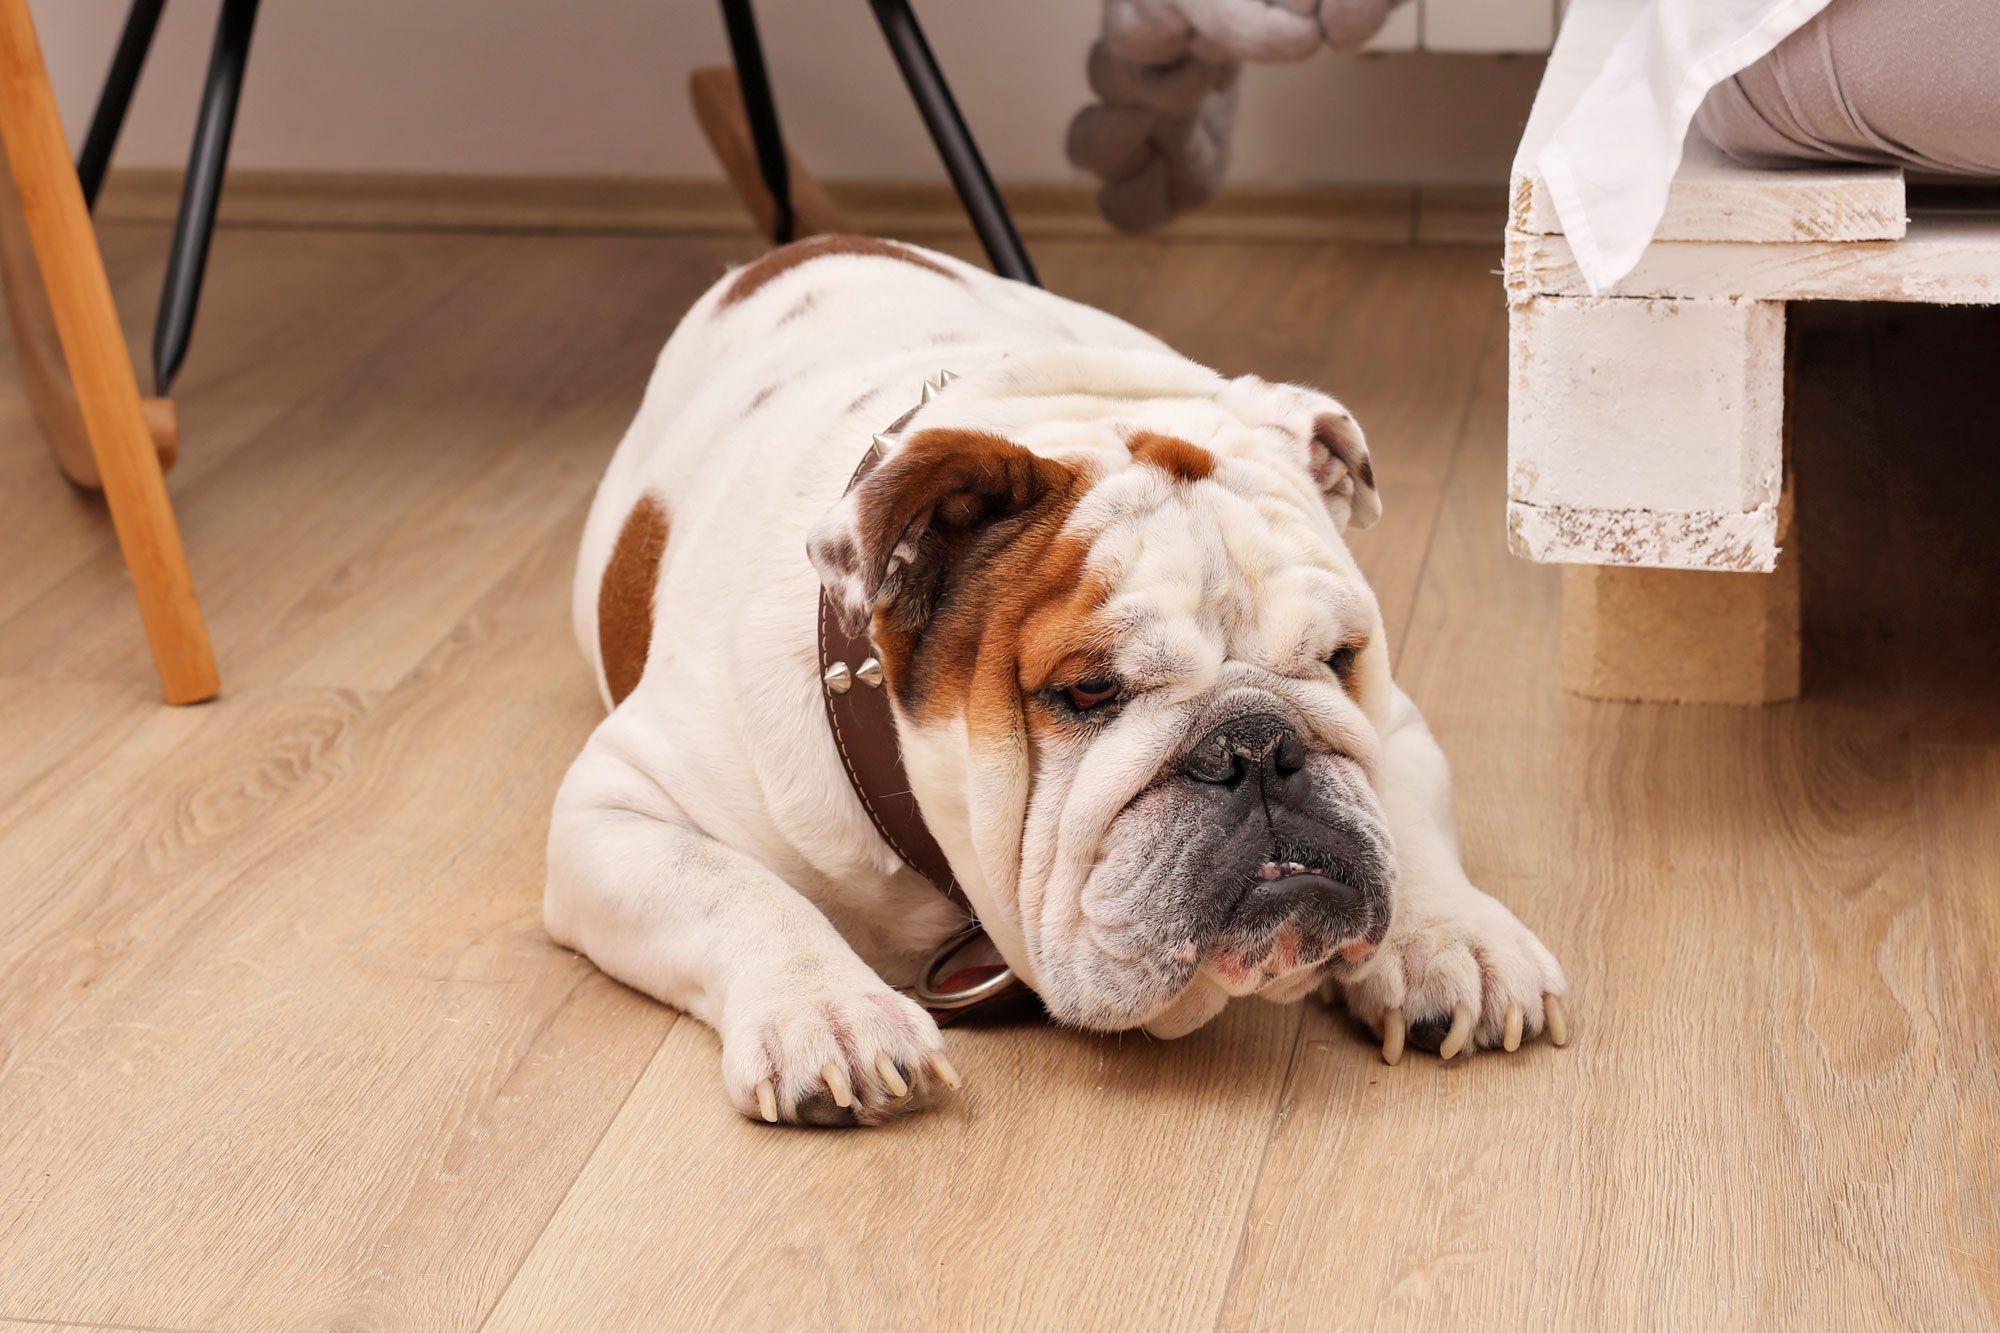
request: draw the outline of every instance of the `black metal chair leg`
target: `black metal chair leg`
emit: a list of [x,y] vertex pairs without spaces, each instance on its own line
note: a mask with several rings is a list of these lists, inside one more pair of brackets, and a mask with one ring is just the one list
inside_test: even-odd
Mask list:
[[752,136],[761,178],[773,201],[772,241],[782,244],[794,239],[795,224],[787,159],[779,120],[750,0],[721,0],[721,7],[743,103]]
[[255,17],[259,0],[223,0],[203,93],[155,325],[153,345],[157,391],[165,395],[186,354],[199,299]]
[[77,163],[77,170],[87,210],[94,207],[166,0],[133,0]]
[[1024,247],[911,10],[907,0],[869,0],[964,207],[997,273],[1035,286],[1040,284]]

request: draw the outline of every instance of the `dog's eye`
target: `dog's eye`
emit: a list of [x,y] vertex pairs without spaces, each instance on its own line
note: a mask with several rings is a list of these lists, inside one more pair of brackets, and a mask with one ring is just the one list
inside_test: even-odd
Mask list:
[[1110,678],[1091,678],[1071,684],[1063,690],[1063,696],[1071,707],[1079,711],[1086,711],[1110,701],[1116,697],[1119,691],[1118,682]]
[[1325,660],[1329,668],[1344,681],[1351,674],[1357,651],[1353,646],[1343,645]]

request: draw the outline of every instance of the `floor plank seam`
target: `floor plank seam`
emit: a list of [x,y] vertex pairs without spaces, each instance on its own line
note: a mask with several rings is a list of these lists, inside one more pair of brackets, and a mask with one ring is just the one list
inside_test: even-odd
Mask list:
[[1245,1204],[1229,1275],[1217,1308],[1213,1329],[1218,1333],[1228,1313],[1235,1288],[1247,1251],[1251,1225],[1272,1148],[1286,1119],[1299,1055],[1306,1045],[1305,1004],[1295,1007],[1295,1027],[1293,1041],[1253,1176],[1253,1184]]
[[13,1315],[0,1311],[0,1320],[30,1326],[57,1329],[103,1330],[109,1333],[213,1333],[213,1330],[192,1327],[144,1325],[65,1320]]
[[[1416,612],[1422,598],[1440,528],[1444,520],[1448,487],[1441,485],[1436,508],[1400,622],[1406,636],[1414,625]],[[1473,429],[1475,408],[1478,400],[1477,377],[1468,387],[1453,434],[1453,439],[1442,474],[1447,478],[1456,477],[1468,436]],[[1491,323],[1480,344],[1477,356],[1482,361],[1491,354],[1491,344],[1505,337],[1505,320]],[[1500,354],[1506,356],[1504,344]]]
[[[590,1168],[605,1139],[621,1118],[645,1075],[684,1016],[680,1010],[662,1005],[670,1012],[671,1020],[645,1060],[639,1062],[626,1091],[618,1100],[590,1148],[581,1158],[571,1179],[561,1192],[554,1197],[541,1225],[530,1240],[524,1245],[505,1282],[498,1287],[487,1309],[480,1314],[474,1329],[483,1331],[505,1302],[531,1257],[538,1251],[553,1222]],[[576,992],[597,974],[593,965],[579,980],[551,1016],[567,1005]]]
[[540,556],[540,545],[566,524],[574,525],[579,542],[591,497],[587,496],[560,513],[548,523],[534,530],[530,539],[524,539],[520,544],[521,553],[517,558],[498,567],[493,574],[466,602],[463,609],[423,651],[385,693],[397,693],[409,687],[431,668],[440,649],[465,627],[468,621],[477,616],[498,588]]

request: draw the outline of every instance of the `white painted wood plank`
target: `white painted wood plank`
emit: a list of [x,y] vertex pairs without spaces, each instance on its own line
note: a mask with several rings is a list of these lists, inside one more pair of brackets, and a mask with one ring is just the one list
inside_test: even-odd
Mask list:
[[[1724,155],[1697,132],[1692,130],[1655,239],[1760,242],[1885,240],[1905,235],[1904,180],[1899,168],[1865,166],[1828,166],[1773,170],[1743,166]],[[1511,171],[1510,227],[1519,232],[1559,235],[1562,226],[1547,191],[1534,171],[1533,162],[1598,72],[1613,46],[1643,11],[1643,0],[1572,0]]]
[[1377,53],[1415,51],[1419,45],[1421,0],[1409,0],[1391,11],[1380,30],[1361,48],[1364,52]]
[[[1657,242],[1648,248],[1635,270],[1616,285],[1611,295],[1634,297],[1733,297],[1766,300],[1890,301],[1941,304],[2000,304],[2000,213],[1928,213],[1919,211],[1902,240],[1859,242]],[[1582,296],[1588,292],[1565,237],[1508,232],[1506,270],[1510,298],[1519,301],[1538,295]]]
[[1785,307],[1777,302],[1535,298],[1510,308],[1509,477],[1510,541],[1516,552],[1533,560],[1676,568],[1762,570],[1774,562],[1782,475]]
[[1775,570],[1780,552],[1777,506],[1742,512],[1673,513],[1641,508],[1617,510],[1507,502],[1508,547],[1517,556],[1539,563],[1751,573],[1769,573]]
[[1552,46],[1555,29],[1554,0],[1423,0],[1422,49],[1450,53],[1504,53],[1547,52]]

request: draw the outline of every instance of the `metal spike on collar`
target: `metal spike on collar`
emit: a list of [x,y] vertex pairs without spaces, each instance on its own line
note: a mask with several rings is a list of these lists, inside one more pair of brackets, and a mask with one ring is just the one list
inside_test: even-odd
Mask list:
[[890,436],[884,433],[877,433],[872,436],[872,444],[877,457],[886,457],[893,448],[893,441]]
[[936,377],[939,390],[948,387],[960,377],[955,373],[949,370],[940,370]]
[[871,656],[863,661],[853,674],[864,684],[874,688],[879,688],[883,685],[884,674],[882,665],[878,658]]
[[853,674],[846,663],[837,661],[827,668],[823,675],[823,680],[827,689],[834,694],[846,694],[852,687]]
[[928,405],[934,400],[938,392],[937,386],[927,379],[922,388],[919,406]]

